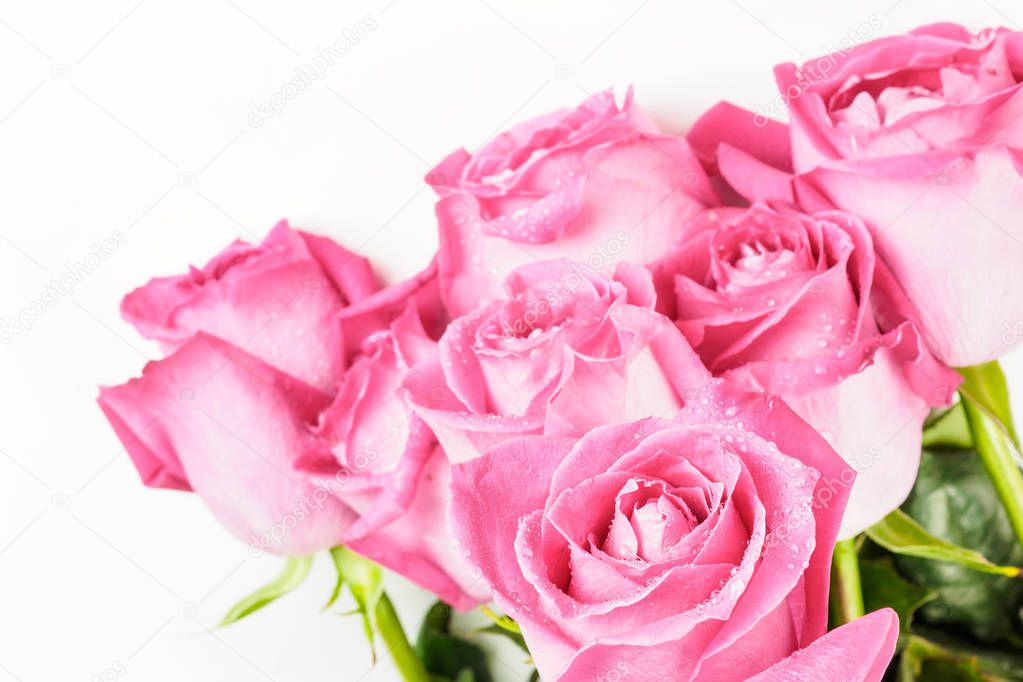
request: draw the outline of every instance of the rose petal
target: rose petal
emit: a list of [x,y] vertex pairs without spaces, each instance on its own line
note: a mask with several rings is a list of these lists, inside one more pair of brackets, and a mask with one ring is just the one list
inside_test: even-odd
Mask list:
[[687,134],[687,139],[704,162],[711,163],[722,160],[719,145],[723,143],[729,147],[781,171],[791,171],[788,127],[783,124],[722,100],[702,114]]
[[362,538],[347,543],[351,549],[414,581],[446,602],[463,611],[477,606],[490,598],[486,584],[465,563],[463,556],[446,531],[446,513],[449,497],[450,468],[442,451],[438,447],[432,453],[414,486],[414,495],[405,513],[394,521]]
[[[498,605],[507,610],[514,608],[530,643],[530,648],[535,657],[558,659],[569,656],[575,645],[556,629],[548,627],[543,620],[531,617],[540,599],[514,561],[510,561],[506,547],[514,546],[520,518],[543,505],[549,490],[545,483],[573,444],[568,440],[527,435],[497,446],[483,456],[452,467],[452,507],[451,526],[453,534],[474,566],[479,568]],[[517,491],[514,496],[506,495],[507,490]]]
[[[334,498],[321,499],[310,476],[293,470],[293,463],[316,443],[309,428],[328,397],[293,379],[255,357],[201,332],[169,357],[149,364],[142,377],[103,392],[101,399],[105,413],[115,414],[122,427],[121,436],[128,429],[138,442],[165,462],[179,461],[189,483],[219,519],[236,536],[261,548],[286,554],[306,554],[335,545],[353,519],[353,512]],[[305,504],[309,514],[295,527],[288,525],[298,507]]]
[[930,346],[944,363],[954,366],[972,365],[1001,355],[1019,343],[1023,335],[1013,333],[1015,321],[1023,318],[1023,298],[1011,294],[1023,288],[1023,270],[1015,266],[1023,256],[1023,231],[1018,220],[1023,192],[1016,152],[996,146],[964,157],[943,154],[898,164],[871,161],[812,171],[801,181],[833,203],[862,216],[871,227],[878,250],[918,310],[920,325]]
[[894,653],[898,634],[898,618],[892,609],[882,609],[844,625],[818,639],[807,647],[750,679],[750,682],[783,682],[806,679],[840,679],[852,682],[880,682]]
[[440,233],[440,258],[441,287],[447,307],[456,316],[474,309],[479,302],[500,297],[500,280],[518,266],[537,260],[569,258],[610,274],[618,261],[650,262],[673,241],[679,224],[714,198],[701,169],[682,139],[658,138],[617,142],[588,153],[582,210],[557,240],[525,247],[504,237],[487,234],[478,200],[470,196],[452,196],[442,199],[436,207]]
[[[345,290],[352,295],[364,295],[371,285],[366,261],[325,240],[292,230],[283,220],[273,229],[259,248],[235,244],[203,268],[185,276],[157,279],[124,297],[121,313],[146,336],[160,340],[171,351],[197,332],[205,332],[243,349],[303,381],[322,390],[330,390],[342,374],[345,364],[341,331],[333,318],[345,303]],[[327,259],[322,263],[317,260],[316,253]]]

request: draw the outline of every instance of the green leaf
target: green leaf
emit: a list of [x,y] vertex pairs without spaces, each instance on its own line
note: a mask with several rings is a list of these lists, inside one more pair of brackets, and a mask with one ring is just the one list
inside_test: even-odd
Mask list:
[[347,584],[356,604],[356,612],[361,615],[365,635],[370,645],[372,657],[375,664],[377,658],[375,634],[379,633],[389,651],[392,661],[406,682],[428,682],[430,678],[424,666],[408,642],[403,628],[393,605],[383,589],[383,570],[379,565],[343,546],[338,546],[329,550],[338,576],[328,606],[332,605],[337,599],[343,585]]
[[451,607],[438,601],[429,610],[418,635],[416,646],[416,650],[430,674],[461,680],[467,670],[471,671],[473,682],[494,682],[487,663],[487,655],[478,645],[455,635],[450,632]]
[[[903,508],[929,532],[945,541],[980,551],[990,561],[1007,565],[1023,565],[1023,553],[983,466],[971,451],[934,453],[925,450],[922,454],[917,481]],[[1021,624],[1019,609],[1023,603],[1023,580],[983,574],[957,564],[897,555],[895,562],[900,573],[912,582],[938,592],[938,598],[921,607],[917,618],[936,626],[964,628],[982,641],[990,642],[1012,640]]]
[[959,639],[943,631],[926,629],[920,634],[914,634],[905,638],[905,645],[899,663],[899,682],[953,682],[957,681],[974,682],[997,682],[1009,680],[1023,680],[1023,656]]
[[335,604],[341,593],[344,583],[344,576],[333,554],[333,550],[331,550],[331,554],[336,570],[336,581],[329,598],[322,608],[322,610],[326,610]]
[[454,682],[477,682],[475,674],[471,668],[466,668],[459,673],[454,680]]
[[964,661],[958,659],[955,655],[930,641],[919,636],[911,636],[907,640],[899,662],[899,682],[935,682],[946,679],[950,682],[982,682],[975,662],[968,659]]
[[1019,453],[1019,442],[1012,419],[1005,378],[998,363],[994,361],[982,365],[960,369],[964,379],[959,391],[978,456],[983,464],[1006,513],[1019,543],[1023,546],[1023,472],[1020,467],[1023,462]]
[[502,614],[498,614],[487,605],[480,605],[480,610],[498,627],[509,632],[521,634],[521,629],[517,622],[509,616]]
[[969,659],[927,659],[922,662],[921,671],[917,678],[918,682],[991,682],[990,678],[983,677],[976,661]]
[[374,631],[374,615],[383,594],[383,572],[380,566],[343,546],[337,546],[330,550],[338,576],[334,592],[328,605],[329,606],[335,601],[343,583],[347,582],[349,589],[357,605],[357,612],[361,615],[366,636],[371,648],[373,661],[376,662],[376,653]]
[[945,541],[931,534],[904,512],[897,509],[866,531],[869,538],[876,543],[896,554],[936,560],[954,563],[985,573],[1014,577],[1020,575],[1020,568],[1012,566],[1000,566],[991,562],[980,553]]
[[890,556],[878,559],[860,559],[860,572],[866,611],[871,612],[887,607],[892,608],[899,616],[900,629],[903,634],[908,633],[915,613],[922,605],[937,598],[937,592],[906,581],[896,570]]
[[515,620],[506,615],[498,614],[486,605],[481,605],[480,610],[494,623],[490,626],[476,630],[479,633],[490,634],[504,637],[510,640],[514,643],[527,654],[530,654],[528,647],[521,632],[521,628]]
[[527,654],[530,654],[529,650],[524,638],[520,633],[516,633],[505,629],[497,625],[491,625],[484,628],[481,628],[475,631],[477,633],[494,635],[506,638],[512,642]]
[[375,611],[376,621],[380,634],[388,648],[392,661],[401,674],[404,682],[431,682],[434,678],[429,672],[417,653],[409,643],[405,631],[391,602],[387,595],[383,592],[377,602]]
[[1011,411],[1007,383],[998,361],[993,361],[959,370],[965,380],[959,389],[961,393],[981,407],[1004,428],[1013,442],[1018,446],[1019,441],[1013,421]]
[[960,402],[948,409],[938,413],[928,421],[924,428],[922,447],[930,449],[967,449],[973,447],[973,441],[970,426],[967,420],[963,404]]
[[292,557],[288,558],[283,569],[275,579],[239,601],[226,613],[219,625],[224,626],[238,621],[291,591],[303,582],[309,572],[312,562],[312,556]]

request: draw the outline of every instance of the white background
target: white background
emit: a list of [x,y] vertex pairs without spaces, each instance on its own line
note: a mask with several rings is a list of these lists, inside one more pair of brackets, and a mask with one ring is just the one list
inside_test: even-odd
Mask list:
[[[683,131],[703,109],[724,97],[750,107],[774,101],[771,65],[832,50],[879,20],[881,36],[940,19],[957,20],[973,28],[1023,23],[1023,7],[1009,0],[805,2],[770,0],[563,2],[478,0],[288,3],[259,0],[87,1],[0,3],[0,320],[11,320],[41,296],[44,285],[90,253],[92,246],[120,230],[127,242],[0,351],[0,680],[386,680],[398,679],[388,659],[373,668],[357,620],[318,612],[331,587],[331,568],[321,561],[298,593],[223,631],[213,627],[230,603],[276,573],[276,558],[250,559],[245,546],[226,535],[194,495],[145,489],[94,402],[98,383],[118,383],[136,374],[157,351],[118,318],[119,297],[151,276],[181,272],[188,263],[200,264],[235,237],[258,239],[282,216],[307,229],[326,233],[371,257],[391,280],[426,264],[435,246],[431,193],[420,180],[432,164],[459,145],[474,148],[511,122],[571,103],[608,86],[636,85],[639,100],[669,131]],[[318,81],[257,127],[250,126],[250,106],[270,99],[304,64],[369,16],[375,27]],[[428,599],[397,579],[392,588],[407,625],[417,626]],[[504,649],[497,667],[507,679],[521,679],[520,655]],[[1023,357],[1006,360],[1020,405]]]

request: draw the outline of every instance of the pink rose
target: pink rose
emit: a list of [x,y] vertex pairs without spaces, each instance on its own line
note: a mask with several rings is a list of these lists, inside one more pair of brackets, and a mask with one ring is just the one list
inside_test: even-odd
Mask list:
[[680,406],[684,383],[707,374],[670,321],[653,311],[654,291],[649,273],[643,267],[621,262],[612,279],[564,259],[521,266],[505,280],[505,298],[488,302],[452,322],[439,341],[439,358],[416,367],[403,382],[417,411],[437,435],[452,461],[470,459],[500,441],[519,434],[536,433],[579,435],[596,426],[650,416],[672,416]]
[[[264,296],[279,302],[276,284],[324,280],[316,260],[283,259],[278,267],[274,253],[257,250],[247,259],[229,259],[233,266],[216,281],[168,284],[165,293],[178,291],[183,302],[171,316],[144,308],[136,291],[131,310],[138,319],[169,319],[176,323],[165,327],[182,333],[169,357],[147,364],[143,376],[116,387],[101,389],[100,405],[148,486],[194,490],[230,532],[250,543],[251,551],[303,555],[342,543],[406,576],[462,609],[485,599],[485,589],[472,578],[446,534],[448,462],[428,427],[411,413],[397,388],[409,365],[436,351],[436,342],[424,332],[421,319],[438,323],[440,309],[434,267],[408,281],[365,296],[341,311],[339,292],[332,288],[292,290],[291,296],[324,297],[326,302],[284,300],[292,327],[280,330],[267,323],[249,337],[250,315],[272,314]],[[288,373],[288,369],[315,367],[340,373],[337,389],[325,388],[331,373],[322,373],[316,386]],[[209,325],[215,335],[200,326],[186,339],[179,324],[183,319]],[[318,360],[306,356],[329,342],[337,344]],[[346,353],[342,338],[363,340],[359,349]],[[295,246],[292,235],[278,227],[266,243],[285,237]],[[197,300],[211,305],[195,305],[204,316],[185,314]],[[260,338],[262,328],[277,339],[273,346]],[[239,332],[241,347],[223,338]],[[263,350],[263,358],[247,348]],[[170,296],[153,298],[163,304]]]
[[751,389],[781,395],[795,411],[819,431],[858,473],[843,523],[842,536],[857,534],[898,506],[908,494],[917,475],[923,424],[931,406],[948,404],[960,377],[934,360],[907,319],[906,302],[874,255],[871,237],[861,221],[838,210],[810,215],[790,207],[756,204],[749,209],[727,208],[709,210],[685,225],[686,236],[654,268],[660,291],[659,308],[676,322],[709,369]]
[[[419,583],[450,604],[465,610],[489,598],[486,588],[472,576],[453,547],[447,529],[450,469],[448,459],[429,427],[411,411],[399,387],[412,366],[437,357],[437,343],[424,332],[420,315],[411,305],[385,330],[372,335],[365,341],[362,354],[353,361],[332,404],[319,416],[317,448],[305,453],[297,468],[312,475],[312,481],[341,500],[355,516],[339,542]],[[427,287],[436,291],[435,278]]]
[[800,67],[786,63],[776,68],[777,81],[790,111],[794,170],[801,174],[795,187],[805,206],[833,205],[861,216],[872,230],[879,251],[919,311],[920,323],[929,343],[942,360],[953,366],[976,364],[1004,354],[1023,339],[1023,269],[1017,266],[1023,259],[1023,94],[1018,77],[1023,71],[1023,34],[1002,29],[986,30],[974,36],[958,25],[939,24],[857,46],[846,52],[813,59]]
[[1020,113],[1021,100],[1016,72],[1023,61],[1023,35],[1004,29],[984,30],[975,36],[959,25],[944,23],[921,27],[907,34],[875,40],[838,53],[812,59],[799,67],[789,62],[776,67],[778,85],[792,110],[793,154],[796,168],[805,170],[838,159],[878,158],[995,144],[1018,145],[1023,124],[1015,119]]
[[[180,347],[199,330],[238,347],[318,389],[331,391],[343,373],[345,344],[336,320],[339,310],[379,289],[367,260],[325,238],[291,229],[285,220],[276,225],[261,245],[253,246],[237,240],[201,269],[192,267],[186,275],[156,278],[127,295],[120,306],[125,319],[134,325],[143,336],[160,341],[167,352]],[[349,339],[349,346],[357,349],[360,339]]]
[[498,136],[472,155],[461,149],[451,154],[426,177],[441,197],[435,209],[439,223],[441,287],[445,302],[454,316],[471,311],[480,301],[500,296],[502,279],[517,266],[533,261],[566,258],[587,264],[591,269],[610,274],[620,259],[643,263],[652,259],[674,240],[679,223],[707,204],[714,203],[714,192],[684,139],[662,134],[635,105],[630,91],[620,109],[610,91],[593,96],[577,108],[558,111],[521,124]]
[[312,481],[294,471],[294,463],[304,452],[315,447],[315,438],[309,427],[329,402],[329,396],[297,380],[252,355],[200,331],[165,359],[148,363],[142,376],[116,387],[102,388],[98,402],[147,485],[195,491],[228,529],[238,537],[250,541],[256,554],[265,549],[299,556],[334,544],[347,522],[345,508],[331,499],[325,499],[292,528],[284,529],[286,517],[316,495]]
[[[568,682],[614,679],[629,682],[660,680],[732,681],[763,674],[760,680],[783,680],[786,671],[815,670],[835,673],[806,679],[878,680],[894,650],[898,621],[890,610],[825,637],[831,555],[847,492],[831,483],[852,473],[822,438],[773,396],[738,393],[726,383],[716,382],[695,391],[675,421],[653,419],[596,429],[577,440],[544,436],[525,436],[500,444],[481,457],[453,467],[452,523],[454,535],[491,589],[496,603],[519,622],[543,680]],[[842,652],[846,646],[855,647],[856,657]]]

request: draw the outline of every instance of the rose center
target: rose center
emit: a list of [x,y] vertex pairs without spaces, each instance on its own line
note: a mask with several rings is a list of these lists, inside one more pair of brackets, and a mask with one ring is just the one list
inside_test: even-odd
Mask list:
[[839,91],[832,100],[831,109],[841,120],[865,122],[869,120],[876,124],[891,125],[908,115],[939,108],[949,104],[972,102],[1014,86],[1017,82],[1002,50],[995,46],[979,55],[967,53],[962,60],[935,67],[912,68],[866,78]]
[[633,478],[622,487],[616,498],[614,514],[606,536],[599,546],[604,552],[616,558],[633,561],[656,561],[690,533],[702,520],[671,487],[662,481],[651,481]]
[[809,266],[799,254],[797,245],[787,243],[785,239],[776,234],[767,236],[755,235],[748,240],[730,244],[718,244],[720,262],[726,272],[719,282],[726,289],[761,285],[765,283],[785,278],[795,273],[805,270]]

